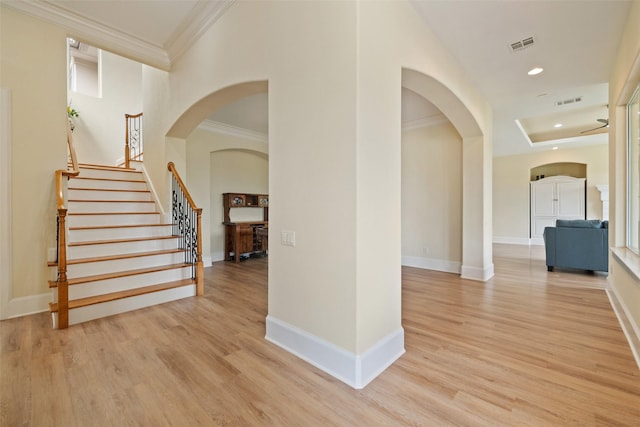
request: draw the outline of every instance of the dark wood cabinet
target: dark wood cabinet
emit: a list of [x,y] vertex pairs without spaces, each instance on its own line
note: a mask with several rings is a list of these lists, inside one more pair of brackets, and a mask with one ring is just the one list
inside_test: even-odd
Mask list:
[[[225,237],[225,260],[239,262],[242,255],[260,253],[266,255],[268,250],[268,209],[269,199],[268,195],[239,193],[224,193],[223,198]],[[232,222],[230,219],[230,210],[233,208],[263,208],[263,221],[258,221]]]

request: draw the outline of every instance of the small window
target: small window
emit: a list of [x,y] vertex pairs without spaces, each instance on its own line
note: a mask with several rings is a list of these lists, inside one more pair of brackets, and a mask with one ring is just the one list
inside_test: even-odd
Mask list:
[[636,253],[640,254],[639,245],[640,247],[640,84],[631,99],[627,105],[627,147],[628,151],[627,160],[628,164],[627,219],[627,247]]
[[99,64],[100,54],[101,50],[78,41],[72,38],[68,38],[68,66],[69,88],[70,91],[79,93],[99,98],[101,97],[100,88],[100,69]]

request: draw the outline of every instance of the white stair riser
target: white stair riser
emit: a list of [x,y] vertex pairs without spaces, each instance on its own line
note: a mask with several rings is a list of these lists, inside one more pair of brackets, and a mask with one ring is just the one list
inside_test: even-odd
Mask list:
[[75,178],[71,178],[68,184],[68,188],[81,188],[104,189],[129,190],[149,190],[145,181],[124,181],[102,180]]
[[76,213],[109,212],[155,212],[156,208],[155,203],[135,202],[95,202],[73,201],[69,201],[68,206],[69,212]]
[[143,237],[155,237],[172,235],[172,226],[148,226],[146,227],[107,228],[84,229],[76,230],[70,229],[68,233],[68,242],[82,242],[100,240],[117,239]]
[[152,214],[142,214],[120,215],[116,214],[92,215],[79,215],[67,214],[67,223],[68,227],[89,226],[116,225],[157,224],[161,222],[161,214],[154,213]]
[[[72,325],[117,314],[135,310],[142,308],[190,297],[195,296],[195,285],[191,285],[128,298],[74,309],[69,311],[69,324]],[[57,329],[57,313],[53,313],[53,327]]]
[[83,189],[78,189],[68,188],[68,200],[119,200],[142,201],[152,201],[151,194],[149,191],[108,191],[96,189],[89,190]]
[[92,169],[80,168],[80,176],[84,178],[95,178],[112,179],[131,180],[135,180],[139,181],[145,179],[142,173],[138,171],[124,171],[126,170],[118,171],[108,170]]
[[69,301],[71,300],[105,294],[132,289],[140,287],[191,278],[191,267],[159,271],[155,272],[98,281],[68,286]]
[[155,251],[159,250],[172,249],[177,247],[177,239],[166,239],[146,241],[137,241],[77,246],[71,246],[67,248],[67,259],[74,259],[87,258],[141,252]]
[[184,252],[163,254],[122,259],[74,264],[67,265],[67,275],[70,279],[108,273],[153,267],[164,265],[169,265],[184,262],[185,256]]

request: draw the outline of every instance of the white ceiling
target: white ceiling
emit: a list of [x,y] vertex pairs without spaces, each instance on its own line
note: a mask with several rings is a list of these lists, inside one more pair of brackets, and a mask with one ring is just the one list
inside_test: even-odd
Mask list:
[[[466,71],[470,78],[484,95],[493,109],[494,156],[499,156],[550,148],[554,145],[570,146],[607,142],[607,134],[579,134],[579,129],[590,129],[599,125],[592,110],[606,111],[609,78],[613,59],[632,0],[410,0],[418,13]],[[104,40],[106,45],[121,46],[127,56],[167,69],[185,47],[210,25],[232,4],[234,0],[147,0],[141,1],[91,0],[43,0],[36,2],[3,0],[4,4],[62,25],[79,39]],[[256,132],[267,133],[267,95],[262,95],[239,101],[217,112],[209,119]],[[433,105],[411,91],[403,90],[403,123],[433,123],[443,118]],[[545,129],[570,114],[575,135],[559,140],[547,135],[547,142],[532,145],[516,121],[535,127],[535,133],[547,133]],[[510,43],[534,36],[535,44],[514,54],[509,48]],[[544,73],[532,77],[525,73],[535,66],[544,67]],[[579,97],[582,101],[558,107],[554,102]]]
[[[494,156],[529,152],[533,149],[514,121],[548,115],[547,127],[555,125],[554,114],[606,105],[608,101],[608,83],[615,54],[631,2],[626,0],[503,1],[411,0],[418,13],[450,52],[454,55],[493,108],[494,130]],[[596,138],[578,134],[567,145],[608,142],[606,134]],[[533,36],[535,41],[532,46],[516,52],[511,52],[510,43]],[[589,114],[585,114],[585,121],[575,126],[579,129],[590,129],[600,124]],[[557,107],[554,102],[581,96],[582,102]],[[545,72],[536,76],[528,76],[527,71],[534,67],[543,67]],[[554,144],[546,144],[545,150]]]

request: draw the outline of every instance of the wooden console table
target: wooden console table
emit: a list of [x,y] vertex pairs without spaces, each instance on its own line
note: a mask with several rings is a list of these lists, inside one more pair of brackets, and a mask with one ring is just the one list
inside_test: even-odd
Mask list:
[[[225,260],[239,262],[241,255],[259,253],[266,255],[268,250],[268,195],[251,194],[241,193],[223,193],[225,237]],[[230,222],[230,208],[246,208],[248,207],[257,208],[255,207],[263,208],[263,220],[254,221]]]

